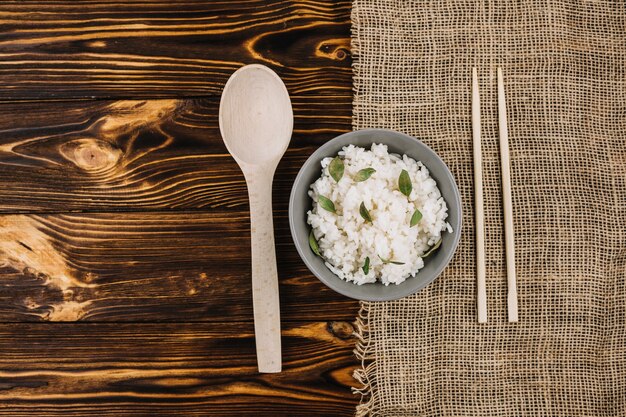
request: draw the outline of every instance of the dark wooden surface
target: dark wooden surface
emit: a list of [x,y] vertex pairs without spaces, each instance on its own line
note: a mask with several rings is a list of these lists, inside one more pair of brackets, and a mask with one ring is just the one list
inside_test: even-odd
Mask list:
[[[301,164],[321,143],[351,128],[350,1],[101,1],[63,1],[1,2],[0,63],[0,416],[352,416],[358,398],[350,394],[354,367],[352,325],[359,304],[329,291],[309,273],[293,247],[286,218],[289,188]],[[275,229],[279,268],[285,366],[282,374],[262,375],[256,372],[251,303],[248,205],[243,177],[221,141],[216,119],[221,89],[230,74],[241,65],[255,62],[271,66],[285,81],[294,105],[295,124],[292,144],[279,167],[274,186]]]

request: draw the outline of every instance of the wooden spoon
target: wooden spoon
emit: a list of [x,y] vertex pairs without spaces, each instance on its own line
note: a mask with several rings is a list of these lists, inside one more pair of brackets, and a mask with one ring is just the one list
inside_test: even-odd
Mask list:
[[272,184],[274,172],[290,141],[293,125],[293,113],[287,89],[277,74],[263,65],[254,64],[242,67],[233,74],[225,85],[221,98],[219,113],[220,130],[226,146],[242,170],[246,180],[250,202],[253,302],[257,358],[259,372],[272,373],[281,371],[280,313],[272,212]]

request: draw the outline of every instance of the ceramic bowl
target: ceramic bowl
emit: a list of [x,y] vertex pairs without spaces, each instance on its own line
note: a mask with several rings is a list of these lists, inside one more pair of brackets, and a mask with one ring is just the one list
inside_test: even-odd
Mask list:
[[[301,168],[292,187],[289,204],[289,220],[292,237],[298,252],[306,265],[315,276],[327,286],[339,293],[355,299],[369,301],[381,301],[398,299],[415,293],[435,280],[441,273],[453,257],[461,236],[461,201],[459,191],[451,172],[441,158],[431,149],[419,140],[399,132],[381,129],[370,129],[345,133],[324,144],[311,155]],[[307,223],[307,212],[312,208],[312,201],[308,194],[311,184],[321,176],[321,162],[324,158],[334,156],[345,146],[351,144],[369,149],[373,143],[382,143],[387,145],[390,153],[404,154],[424,164],[437,184],[448,206],[448,221],[453,229],[453,233],[443,232],[441,247],[425,260],[425,266],[413,277],[409,277],[400,285],[375,283],[359,285],[343,280],[329,270],[322,259],[314,254],[309,246],[308,238],[311,227]]]

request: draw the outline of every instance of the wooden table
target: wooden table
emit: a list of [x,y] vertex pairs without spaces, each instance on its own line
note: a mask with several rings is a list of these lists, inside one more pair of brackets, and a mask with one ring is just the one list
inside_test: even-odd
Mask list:
[[[350,1],[289,1],[61,0],[0,3],[0,40],[0,237],[0,416],[352,416],[358,398],[349,393],[354,369],[352,323],[359,305],[328,290],[311,275],[294,250],[286,217],[289,189],[300,165],[322,142],[351,128]],[[295,125],[292,143],[278,170],[274,186],[275,216],[282,310],[284,373],[261,375],[256,372],[251,303],[249,221],[245,182],[236,164],[226,152],[217,127],[218,96],[229,75],[241,65],[255,62],[271,66],[285,81],[294,105]]]

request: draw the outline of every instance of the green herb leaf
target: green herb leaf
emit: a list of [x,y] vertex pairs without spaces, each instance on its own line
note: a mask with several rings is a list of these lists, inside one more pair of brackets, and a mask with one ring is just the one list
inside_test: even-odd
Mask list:
[[409,197],[412,190],[412,184],[408,173],[406,170],[402,170],[398,180],[398,186],[401,193],[408,197]]
[[359,170],[355,176],[354,179],[355,182],[361,182],[366,180],[370,178],[372,174],[373,174],[377,171],[376,170],[370,167],[371,168],[367,168]]
[[425,258],[429,256],[441,246],[442,241],[441,237],[423,256],[422,254],[422,258]]
[[359,209],[359,212],[362,218],[367,222],[368,222],[372,223],[372,219],[369,212],[366,207],[365,208],[364,202],[362,202]]
[[365,275],[366,275],[369,273],[370,259],[371,258],[367,257],[366,258],[364,262],[364,264],[362,268],[362,269]]
[[344,172],[344,163],[342,159],[338,156],[336,156],[330,163],[328,168],[331,176],[338,183],[343,176]]
[[318,198],[319,205],[324,209],[330,212],[335,213],[336,213],[335,205],[334,204],[331,200],[326,197],[322,195],[319,195]]
[[311,249],[316,255],[321,257],[321,253],[320,252],[318,243],[314,235],[313,230],[311,230],[309,235],[308,242],[309,240],[309,245]]
[[404,265],[404,263],[402,262],[395,261],[387,259],[384,258],[379,255],[378,256],[383,263],[384,264],[391,264],[400,265]]
[[417,225],[422,218],[422,213],[418,210],[420,209],[416,209],[412,216],[410,220],[410,227]]

